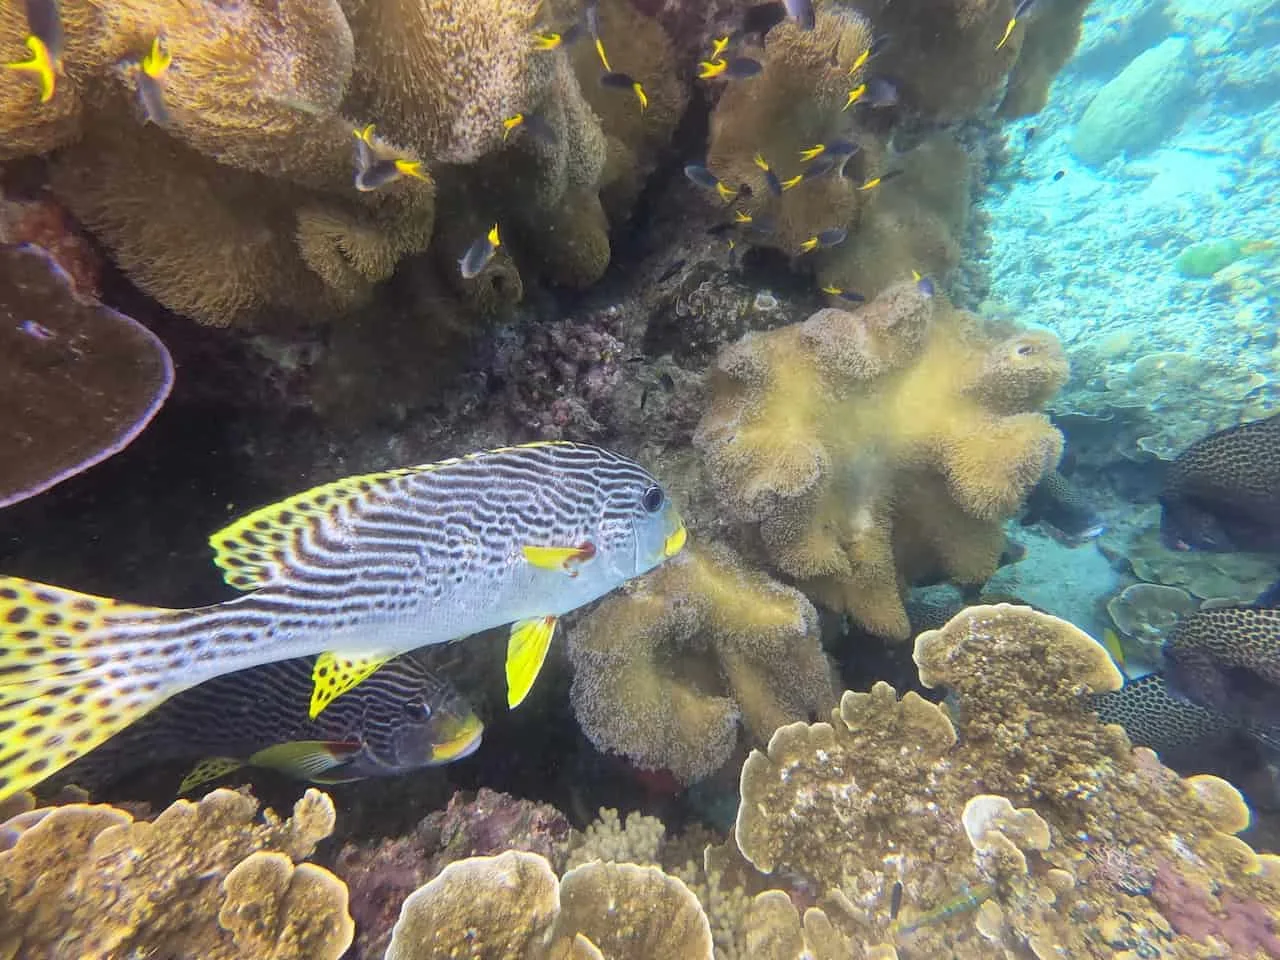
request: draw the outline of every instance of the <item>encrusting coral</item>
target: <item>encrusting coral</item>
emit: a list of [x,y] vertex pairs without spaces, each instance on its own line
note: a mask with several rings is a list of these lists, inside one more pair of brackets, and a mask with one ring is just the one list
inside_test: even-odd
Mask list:
[[546,859],[537,854],[509,851],[496,857],[475,857],[450,864],[438,876],[406,898],[386,955],[387,960],[423,960],[427,958],[526,957],[535,960],[585,960],[602,957],[625,960],[659,957],[712,960],[710,925],[696,898],[681,881],[652,866],[597,861],[570,869],[559,882]]
[[[1146,749],[1132,748],[1120,727],[1102,725],[1090,711],[1089,695],[1120,688],[1121,676],[1102,647],[1069,623],[1024,607],[1002,605],[967,608],[942,628],[919,635],[913,654],[924,685],[947,688],[956,701],[951,711],[878,682],[869,693],[847,692],[829,723],[780,727],[765,751],[754,751],[744,766],[735,836],[738,848],[758,869],[775,877],[798,877],[820,893],[819,905],[800,917],[777,897],[758,897],[745,921],[758,943],[807,943],[815,957],[892,957],[898,947],[917,956],[1108,957],[1149,944],[1166,957],[1243,956],[1280,956],[1280,940],[1273,932],[1280,905],[1280,859],[1256,854],[1234,835],[1249,824],[1248,810],[1236,789],[1214,777],[1179,778]],[[795,956],[773,948],[751,954],[760,958]],[[816,946],[819,941],[846,945],[843,953]]]
[[941,575],[962,583],[982,583],[995,571],[1005,540],[1001,527],[1035,484],[1057,464],[1063,438],[1039,409],[1066,379],[1067,363],[1059,342],[1051,334],[990,325],[945,303],[920,284],[899,284],[855,312],[825,308],[799,324],[745,337],[723,350],[710,377],[711,403],[694,436],[716,488],[737,519],[757,524],[772,561],[821,603],[850,615],[873,634],[904,639],[910,634],[902,592],[914,580]]
[[310,864],[299,864],[334,827],[334,807],[326,795],[312,789],[296,804],[291,820],[281,821],[269,811],[257,820],[257,802],[242,793],[216,789],[198,803],[178,800],[152,821],[138,821],[113,807],[78,803],[51,809],[20,833],[12,847],[0,853],[0,927],[10,939],[0,941],[0,955],[94,960],[130,956],[196,956],[218,960],[251,956],[272,960],[338,960],[352,941],[354,926],[348,913],[346,886],[329,872]]
[[779,725],[826,710],[834,701],[830,666],[820,646],[816,611],[800,593],[747,568],[730,550],[718,545],[694,545],[625,592],[609,597],[578,624],[570,638],[570,656],[575,670],[570,699],[581,726],[598,748],[625,754],[644,769],[665,768],[687,783],[710,775],[728,759],[737,743],[740,719],[756,742],[763,743]]

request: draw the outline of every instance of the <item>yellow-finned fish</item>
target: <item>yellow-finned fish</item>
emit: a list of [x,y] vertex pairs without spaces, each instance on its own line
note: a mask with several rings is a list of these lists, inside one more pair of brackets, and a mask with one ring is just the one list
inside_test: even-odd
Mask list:
[[642,113],[646,110],[649,102],[647,94],[641,83],[628,74],[620,72],[609,71],[601,75],[599,79],[600,84],[607,88],[631,90],[639,102]]
[[56,77],[62,70],[62,55],[65,42],[65,35],[57,0],[25,0],[25,13],[29,33],[24,42],[31,56],[26,60],[2,64],[6,69],[35,74],[40,84],[40,103],[46,103],[51,100],[56,90]]
[[512,623],[506,661],[509,706],[523,701],[543,663],[558,617],[652,569],[683,549],[686,533],[678,512],[652,475],[630,459],[595,446],[547,442],[497,449],[442,462],[353,477],[322,485],[255,511],[211,537],[216,562],[228,583],[248,595],[206,607],[177,610],[130,604],[11,577],[0,578],[0,800],[51,775],[183,690],[236,670],[316,654],[310,717],[400,653]]
[[473,242],[459,261],[460,273],[464,279],[473,279],[483,271],[501,245],[501,241],[498,224],[494,223],[487,233]]
[[855,103],[862,99],[867,92],[867,85],[865,82],[858,85],[849,91],[846,102],[841,110],[846,111]]
[[369,124],[362,128],[353,129],[353,133],[357,140],[354,159],[355,173],[354,185],[359,192],[370,192],[404,177],[430,182],[431,178],[421,161],[393,155],[387,146],[376,140],[374,135],[375,125]]
[[137,63],[133,71],[139,106],[145,121],[164,127],[169,124],[169,115],[164,99],[163,86],[164,80],[173,61],[161,37],[156,36],[147,53]]
[[1007,43],[1020,19],[1029,13],[1036,0],[1018,0],[1014,10],[1013,16],[1007,22],[1000,40],[997,44],[995,49],[999,50]]
[[423,767],[446,764],[470,755],[479,747],[484,726],[467,702],[447,680],[428,669],[415,653],[392,658],[361,684],[341,695],[314,719],[308,717],[315,657],[279,661],[215,678],[177,695],[58,775],[95,792],[141,767],[167,761],[200,760],[179,786],[180,793],[245,766],[275,769],[300,779],[329,783],[403,774]]

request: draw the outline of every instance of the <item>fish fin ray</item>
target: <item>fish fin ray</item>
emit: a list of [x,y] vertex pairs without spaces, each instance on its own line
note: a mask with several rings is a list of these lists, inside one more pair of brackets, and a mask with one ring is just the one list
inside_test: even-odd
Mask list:
[[518,706],[527,696],[544,662],[556,627],[557,619],[553,615],[526,619],[513,624],[510,633],[505,667],[508,687],[508,703],[511,708]]
[[12,577],[0,577],[0,800],[45,779],[123,729],[187,685],[176,678],[180,672],[142,636],[126,627],[127,621],[170,616],[174,611],[136,606]]
[[222,778],[245,766],[244,761],[231,757],[215,756],[202,759],[189,771],[180,783],[177,792],[179,796],[187,794],[196,787]]
[[313,687],[308,716],[313,720],[335,699],[361,682],[371,675],[395,654],[326,652],[317,657],[312,673]]
[[362,745],[358,742],[346,741],[302,740],[272,745],[257,752],[247,759],[249,765],[273,769],[304,779],[312,780],[349,762],[353,755],[359,752]]

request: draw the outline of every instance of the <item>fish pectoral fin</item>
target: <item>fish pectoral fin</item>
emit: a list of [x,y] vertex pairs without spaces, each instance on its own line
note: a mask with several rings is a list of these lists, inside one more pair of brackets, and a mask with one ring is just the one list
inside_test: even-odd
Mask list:
[[219,779],[244,766],[244,761],[231,757],[208,757],[198,762],[179,784],[178,795],[184,795],[199,785]]
[[318,656],[312,673],[313,687],[309,710],[309,718],[313,720],[335,699],[367,678],[395,654],[350,654],[339,652],[327,652]]
[[506,674],[508,689],[508,701],[510,709],[518,706],[528,694],[544,662],[557,622],[557,617],[548,615],[519,621],[512,625],[506,659]]
[[294,741],[273,745],[255,753],[246,761],[251,765],[278,770],[301,779],[313,780],[347,763],[363,747],[358,741],[333,741],[311,740],[307,741]]
[[570,576],[577,576],[579,565],[594,557],[596,550],[592,543],[584,543],[577,546],[566,547],[558,546],[538,546],[526,545],[521,548],[524,558],[534,567],[566,573]]

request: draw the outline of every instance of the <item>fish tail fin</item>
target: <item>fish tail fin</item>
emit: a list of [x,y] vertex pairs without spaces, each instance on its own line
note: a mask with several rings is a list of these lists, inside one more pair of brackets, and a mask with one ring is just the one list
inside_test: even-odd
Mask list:
[[172,696],[199,681],[182,677],[191,649],[174,637],[158,637],[154,627],[162,623],[189,627],[192,613],[131,605],[17,578],[0,577],[0,800],[41,781],[88,752]]

